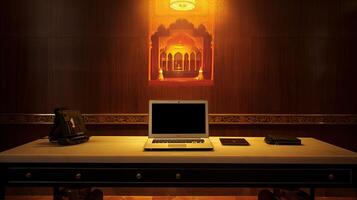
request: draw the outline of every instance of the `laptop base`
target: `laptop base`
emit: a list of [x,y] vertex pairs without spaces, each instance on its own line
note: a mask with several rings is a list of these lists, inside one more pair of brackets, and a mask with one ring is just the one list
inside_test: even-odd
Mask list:
[[146,143],[144,147],[145,150],[150,151],[175,151],[179,150],[180,151],[184,151],[188,150],[190,151],[194,150],[203,151],[209,151],[213,150],[213,146],[211,142],[208,138],[201,138],[206,141],[203,143],[153,143],[154,138],[149,138]]

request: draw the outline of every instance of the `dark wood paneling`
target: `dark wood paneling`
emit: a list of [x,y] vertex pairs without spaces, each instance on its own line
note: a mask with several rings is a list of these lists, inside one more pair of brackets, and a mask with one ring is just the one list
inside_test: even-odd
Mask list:
[[1,97],[0,113],[47,113],[57,106],[67,106],[88,113],[147,113],[147,100],[152,99],[208,99],[212,113],[357,113],[357,95],[353,92],[357,73],[355,52],[357,47],[357,9],[354,1],[339,0],[323,1],[295,0],[291,1],[277,0],[262,1],[228,0],[219,1],[216,14],[215,45],[215,80],[213,86],[196,86],[192,87],[178,86],[148,86],[148,0],[127,1],[111,0],[51,0],[6,0],[1,2]]
[[[349,67],[355,59],[341,52],[342,49],[350,49],[355,48],[354,41],[357,35],[350,32],[350,38],[342,37],[340,29],[343,19],[347,14],[340,10],[342,5],[347,2],[333,1],[230,1],[228,12],[232,14],[224,14],[223,18],[225,22],[218,23],[216,38],[216,63],[216,74],[226,74],[216,78],[216,86],[223,90],[215,91],[216,96],[228,97],[228,102],[224,104],[218,99],[217,106],[222,106],[216,110],[236,109],[241,112],[272,113],[282,112],[301,113],[321,113],[356,112],[356,108],[353,104],[357,96],[351,93],[351,87],[356,84],[353,77],[357,74],[357,70]],[[351,2],[348,9],[356,10],[356,6],[352,7]],[[341,93],[349,96],[341,98]],[[349,40],[350,44],[342,43]],[[229,91],[235,94],[230,96]],[[231,12],[236,8],[237,12]]]
[[[357,114],[357,95],[355,91],[357,70],[357,5],[355,0],[218,0],[215,28],[214,86],[148,86],[148,50],[149,46],[148,29],[148,0],[140,0],[1,0],[0,5],[0,113],[51,113],[55,107],[64,106],[80,110],[84,113],[148,113],[148,99],[205,99],[209,101],[210,113],[297,113],[306,114],[313,113],[332,114],[336,113]],[[293,126],[284,127],[274,126],[272,132],[318,137],[355,150],[351,141],[355,128],[350,126],[336,126],[330,127],[314,125],[312,129],[308,125],[297,128]],[[49,127],[1,125],[1,135],[2,149],[47,135]],[[239,126],[215,126],[211,132],[215,135],[240,135],[242,130],[246,130],[247,135],[263,135],[270,131],[271,127],[261,126],[250,126],[246,128]],[[107,126],[95,126],[93,134],[131,134],[146,135],[146,127],[113,127],[108,130]],[[13,136],[7,144],[9,134]]]

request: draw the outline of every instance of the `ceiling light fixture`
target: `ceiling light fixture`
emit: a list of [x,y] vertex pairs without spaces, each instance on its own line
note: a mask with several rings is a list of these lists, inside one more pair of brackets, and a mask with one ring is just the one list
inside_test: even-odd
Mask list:
[[170,8],[171,8],[178,11],[186,11],[193,10],[196,6],[196,1],[194,0],[170,0]]

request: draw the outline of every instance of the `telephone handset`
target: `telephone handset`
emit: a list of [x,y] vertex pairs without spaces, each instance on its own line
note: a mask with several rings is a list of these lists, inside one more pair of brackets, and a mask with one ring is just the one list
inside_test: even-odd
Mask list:
[[63,145],[71,145],[83,143],[88,141],[90,137],[86,134],[86,130],[83,118],[80,112],[75,110],[70,110],[62,108],[57,108],[59,109],[55,109],[54,125],[50,133],[49,138],[50,142],[57,143]]

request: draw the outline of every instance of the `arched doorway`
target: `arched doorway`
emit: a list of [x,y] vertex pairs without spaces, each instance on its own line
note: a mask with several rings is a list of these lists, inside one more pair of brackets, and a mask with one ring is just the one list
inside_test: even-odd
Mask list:
[[189,57],[188,53],[185,53],[184,58],[184,69],[185,71],[189,71],[190,70],[189,61]]
[[195,63],[196,65],[195,61],[196,63],[195,54],[192,52],[190,55],[190,69],[196,71],[196,68],[195,65],[196,67]]
[[182,71],[183,69],[183,61],[182,57],[183,58],[182,54],[178,52],[178,54],[177,52],[174,56],[174,71]]
[[199,70],[202,66],[202,55],[199,51],[196,56],[196,68],[194,69]]
[[172,70],[172,64],[174,63],[172,61],[173,57],[172,59],[172,55],[170,52],[168,55],[168,61],[167,66],[168,70]]
[[160,65],[162,69],[167,71],[169,69],[167,69],[166,54],[167,53],[163,52],[160,57]]

